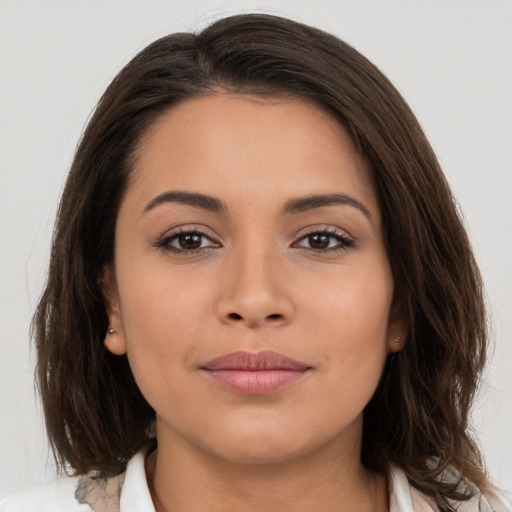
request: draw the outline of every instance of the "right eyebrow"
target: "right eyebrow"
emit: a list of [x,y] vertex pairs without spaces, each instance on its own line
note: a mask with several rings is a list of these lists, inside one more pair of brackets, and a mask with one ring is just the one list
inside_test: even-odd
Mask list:
[[372,222],[372,215],[365,205],[353,197],[349,195],[341,193],[334,193],[332,194],[319,194],[293,199],[287,202],[284,206],[283,213],[287,214],[292,213],[296,213],[332,205],[346,205],[355,208],[361,212]]
[[194,193],[176,190],[171,190],[158,195],[147,204],[144,209],[144,213],[153,209],[160,205],[167,203],[177,203],[203,209],[212,212],[220,213],[226,211],[225,205],[218,199],[214,197],[198,193]]

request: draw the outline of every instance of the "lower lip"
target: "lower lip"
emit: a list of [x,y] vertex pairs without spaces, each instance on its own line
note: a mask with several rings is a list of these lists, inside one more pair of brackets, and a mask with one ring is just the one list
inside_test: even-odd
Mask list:
[[216,383],[229,390],[240,394],[259,395],[272,393],[280,390],[300,380],[307,372],[307,370],[301,371],[275,369],[277,370],[250,371],[240,370],[207,370],[207,372]]

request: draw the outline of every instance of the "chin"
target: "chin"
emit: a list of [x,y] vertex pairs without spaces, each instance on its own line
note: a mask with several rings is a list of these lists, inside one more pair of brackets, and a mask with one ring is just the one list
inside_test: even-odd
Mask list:
[[307,450],[293,449],[288,446],[281,446],[274,443],[261,447],[230,447],[221,454],[225,459],[237,464],[246,465],[257,465],[278,464],[293,460],[307,452]]
[[288,430],[271,430],[264,432],[258,429],[256,432],[240,432],[209,443],[209,449],[218,456],[235,463],[246,465],[259,465],[284,463],[288,461],[296,459],[314,450],[315,447],[311,441],[308,443],[306,439],[298,439],[293,433]]

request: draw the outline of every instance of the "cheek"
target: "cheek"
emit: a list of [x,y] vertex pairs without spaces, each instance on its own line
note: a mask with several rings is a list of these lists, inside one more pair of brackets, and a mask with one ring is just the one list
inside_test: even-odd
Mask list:
[[329,330],[331,335],[326,338],[333,340],[337,338],[348,346],[370,343],[377,341],[383,342],[386,337],[393,292],[393,281],[387,261],[383,260],[376,263],[369,262],[359,268],[349,267],[337,268],[318,279],[307,278],[310,283],[304,283],[301,288],[306,292],[302,294],[301,301],[310,318],[316,317],[319,325]]
[[196,360],[204,336],[201,319],[211,310],[208,281],[192,278],[188,272],[170,272],[167,266],[140,266],[137,270],[125,273],[119,272],[118,279],[119,293],[122,298],[121,310],[127,347],[127,352],[133,374],[141,390],[152,405],[162,389],[169,389],[169,383],[184,378],[185,372],[191,368]]
[[324,286],[304,296],[304,304],[308,311],[308,330],[314,339],[321,365],[327,369],[325,374],[333,388],[341,385],[353,389],[355,398],[359,391],[369,399],[379,381],[388,351],[388,333],[389,315],[393,292],[393,283],[390,270],[385,266],[368,266],[364,272],[347,272],[329,280],[324,280]]
[[194,330],[198,325],[198,317],[205,313],[211,285],[211,281],[198,277],[192,272],[173,268],[165,264],[151,265],[127,266],[128,271],[120,274],[118,278],[119,294],[123,299],[121,303],[123,321],[129,340],[143,342],[147,340],[167,346],[170,338],[179,342],[180,332]]

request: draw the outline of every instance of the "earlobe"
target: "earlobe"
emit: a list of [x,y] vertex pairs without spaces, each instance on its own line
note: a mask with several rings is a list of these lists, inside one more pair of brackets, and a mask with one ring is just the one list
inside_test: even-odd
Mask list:
[[103,271],[98,281],[101,289],[105,306],[109,321],[109,327],[105,336],[105,346],[110,352],[116,355],[122,355],[126,353],[126,346],[124,334],[122,318],[119,306],[119,301],[117,289],[113,270],[111,266],[106,266]]
[[388,337],[388,350],[390,353],[397,352],[402,349],[405,345],[406,337],[404,332],[396,332],[396,330],[390,330]]
[[125,342],[124,337],[122,333],[118,333],[114,328],[110,327],[109,328],[105,337],[105,346],[112,354],[117,355],[124,355],[126,352],[126,346]]

